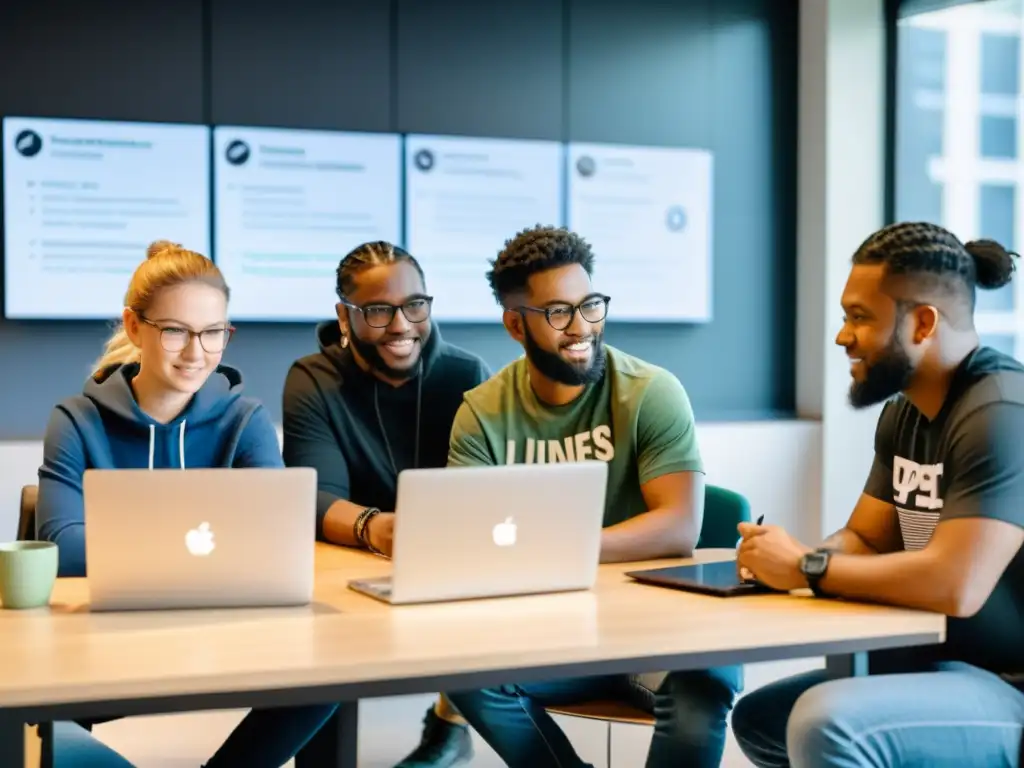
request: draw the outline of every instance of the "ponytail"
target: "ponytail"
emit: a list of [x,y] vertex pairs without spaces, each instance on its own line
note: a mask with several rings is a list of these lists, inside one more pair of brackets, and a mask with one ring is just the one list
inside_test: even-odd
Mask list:
[[98,380],[102,378],[105,371],[112,366],[136,363],[140,361],[140,349],[132,343],[122,323],[119,323],[105,345],[103,355],[94,363],[92,377]]

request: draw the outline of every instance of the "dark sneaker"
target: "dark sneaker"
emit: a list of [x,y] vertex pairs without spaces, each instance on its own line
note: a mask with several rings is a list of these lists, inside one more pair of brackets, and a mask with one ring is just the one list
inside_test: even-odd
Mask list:
[[394,768],[451,768],[469,763],[474,755],[471,736],[468,725],[450,723],[437,716],[431,706],[424,719],[424,727],[420,744]]

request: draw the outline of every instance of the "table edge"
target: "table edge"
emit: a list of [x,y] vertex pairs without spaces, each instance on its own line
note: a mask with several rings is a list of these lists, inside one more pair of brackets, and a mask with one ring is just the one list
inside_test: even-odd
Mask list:
[[217,709],[277,707],[318,703],[355,701],[361,699],[489,687],[516,682],[549,680],[611,674],[636,674],[669,670],[682,671],[715,667],[848,654],[937,644],[943,642],[944,632],[937,630],[910,632],[903,634],[722,650],[675,653],[553,663],[536,663],[519,666],[505,664],[485,669],[443,673],[409,674],[377,679],[316,684],[279,682],[247,687],[227,687],[230,681],[215,686],[217,690],[164,694],[111,695],[104,686],[88,686],[94,697],[56,700],[46,703],[0,701],[0,715],[16,715],[30,722],[74,718],[128,716]]

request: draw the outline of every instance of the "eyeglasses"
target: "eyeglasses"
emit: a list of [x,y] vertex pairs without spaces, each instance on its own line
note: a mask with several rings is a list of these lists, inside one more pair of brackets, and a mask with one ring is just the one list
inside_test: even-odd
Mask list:
[[572,324],[577,310],[588,323],[598,323],[606,318],[610,297],[605,295],[594,295],[586,298],[578,304],[560,303],[551,304],[545,307],[534,307],[525,305],[517,308],[521,311],[528,311],[544,314],[549,325],[556,330],[564,330]]
[[384,303],[376,303],[359,306],[342,298],[341,303],[348,307],[361,313],[367,325],[374,328],[386,328],[393,322],[396,312],[400,309],[403,315],[408,322],[417,324],[425,321],[430,317],[433,297],[427,296],[422,296],[411,299],[400,305],[395,305]]
[[208,353],[218,353],[224,350],[233,335],[235,328],[231,326],[224,328],[208,329],[201,331],[193,331],[189,329],[175,326],[162,326],[140,315],[138,315],[140,321],[159,330],[161,346],[167,352],[180,352],[190,345],[193,337],[198,337],[203,350]]

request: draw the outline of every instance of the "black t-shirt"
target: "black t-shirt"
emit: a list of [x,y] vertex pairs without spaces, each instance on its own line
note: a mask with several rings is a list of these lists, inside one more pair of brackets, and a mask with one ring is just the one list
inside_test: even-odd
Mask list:
[[[864,493],[894,505],[897,509],[905,550],[923,549],[940,521],[957,518],[985,517],[1024,527],[1024,367],[1012,358],[982,346],[966,358],[955,373],[946,401],[934,420],[929,421],[902,395],[887,403],[880,416],[875,439],[875,457]],[[1024,548],[1015,555],[981,610],[973,617],[947,620],[947,643],[935,649],[942,658],[963,661],[997,672],[1024,672]]]

